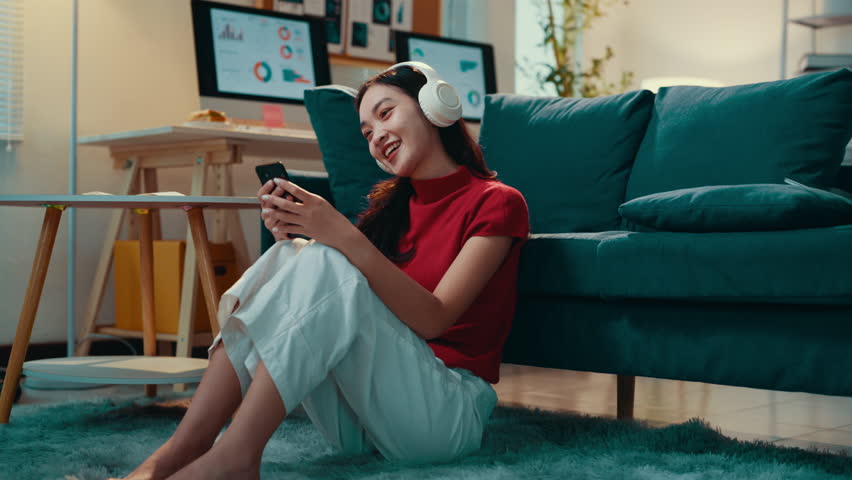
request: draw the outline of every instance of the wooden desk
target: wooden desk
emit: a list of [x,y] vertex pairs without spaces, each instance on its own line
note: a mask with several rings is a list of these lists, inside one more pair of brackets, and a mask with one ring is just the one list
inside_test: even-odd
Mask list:
[[[7,369],[0,400],[0,423],[8,423],[15,392],[21,373],[44,284],[62,212],[66,207],[83,208],[107,208],[134,209],[140,216],[140,272],[142,291],[143,343],[145,356],[156,355],[153,286],[153,233],[152,209],[179,208],[186,210],[205,301],[213,334],[218,333],[217,311],[219,296],[215,289],[214,274],[203,213],[204,208],[226,209],[232,211],[239,209],[259,209],[259,201],[253,197],[203,197],[181,196],[71,195],[0,195],[0,206],[45,207],[44,219]],[[131,376],[135,376],[135,383],[177,383],[187,381],[186,369],[177,369],[172,377],[164,376],[162,367],[146,377],[144,369],[133,366]],[[88,382],[115,377],[115,369],[108,375],[81,371],[78,378]],[[75,357],[69,360],[81,367],[87,358]],[[65,380],[69,380],[69,368],[61,370]],[[156,389],[146,387],[146,393],[152,396]],[[195,275],[195,265],[189,274]],[[131,360],[138,363],[139,359]]]
[[[78,138],[78,145],[108,147],[116,169],[124,169],[126,173],[122,187],[115,193],[127,195],[158,191],[157,169],[174,167],[193,167],[190,196],[208,195],[233,196],[231,166],[242,163],[243,155],[271,156],[278,158],[295,158],[321,161],[321,157],[315,133],[311,130],[257,127],[253,126],[224,126],[209,122],[190,122],[184,125],[168,126]],[[124,219],[125,209],[116,211],[105,234],[104,244],[82,326],[83,338],[95,332],[132,336],[139,336],[137,332],[96,325],[112,259],[114,242],[118,239]],[[195,265],[195,254],[190,231],[187,231],[182,294],[176,341],[176,356],[189,357],[193,343],[192,321],[196,288]],[[216,243],[233,242],[237,266],[243,272],[251,262],[248,249],[238,215],[232,210],[219,210],[213,217],[212,241]],[[162,239],[159,213],[153,211],[153,239]],[[216,180],[214,192],[204,192],[208,170],[212,170]],[[77,347],[76,355],[88,355],[90,341],[85,339]],[[130,236],[136,238],[138,227],[132,217],[129,222]],[[176,336],[162,334],[157,338],[174,341]]]

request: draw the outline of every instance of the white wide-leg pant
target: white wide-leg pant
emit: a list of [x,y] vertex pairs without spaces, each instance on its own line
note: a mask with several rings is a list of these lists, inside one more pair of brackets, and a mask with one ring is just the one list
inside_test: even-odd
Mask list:
[[222,330],[212,344],[222,341],[245,394],[259,361],[264,362],[289,412],[301,403],[310,419],[332,444],[347,453],[364,453],[377,450],[388,459],[420,462],[446,461],[480,448],[483,429],[498,399],[491,385],[466,370],[447,368],[426,343],[396,317],[372,291],[364,275],[337,250],[315,242],[280,241],[263,254],[221,298],[217,317]]

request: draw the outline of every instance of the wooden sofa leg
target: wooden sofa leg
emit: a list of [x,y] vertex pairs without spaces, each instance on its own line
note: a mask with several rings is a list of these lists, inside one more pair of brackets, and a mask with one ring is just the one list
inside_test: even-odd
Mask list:
[[617,419],[633,419],[635,383],[635,376],[621,375],[617,375]]

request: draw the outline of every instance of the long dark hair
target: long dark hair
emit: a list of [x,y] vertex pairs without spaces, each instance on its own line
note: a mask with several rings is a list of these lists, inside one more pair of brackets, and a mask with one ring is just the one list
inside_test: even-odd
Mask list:
[[[399,252],[399,243],[410,227],[409,201],[414,192],[410,179],[406,177],[395,177],[376,184],[368,196],[369,206],[359,217],[357,226],[385,256],[395,262],[406,262],[414,255],[414,249],[404,252]],[[448,127],[438,128],[440,140],[446,153],[455,163],[469,168],[472,174],[482,179],[496,179],[496,173],[488,169],[480,147],[470,134],[463,119],[459,120]],[[418,102],[418,92],[427,81],[423,74],[408,66],[404,66],[396,69],[383,72],[365,82],[360,88],[355,99],[355,109],[359,110],[364,95],[371,86],[378,84],[397,87]]]

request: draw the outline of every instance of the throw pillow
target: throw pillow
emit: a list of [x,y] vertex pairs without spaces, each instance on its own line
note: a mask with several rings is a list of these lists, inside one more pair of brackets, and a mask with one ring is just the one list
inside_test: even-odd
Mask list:
[[657,95],[651,120],[637,155],[627,187],[627,200],[653,193],[700,186],[763,183],[780,183],[785,176],[806,184],[826,188],[833,186],[846,146],[852,135],[852,69],[843,70],[805,75],[793,79],[720,88],[681,86],[662,88]]
[[618,211],[628,222],[658,230],[676,232],[732,232],[816,228],[852,224],[852,200],[824,190],[804,186],[772,184],[748,184],[742,185],[707,186],[657,193],[630,200],[619,207]]
[[525,196],[529,209],[532,232],[538,233],[606,231],[619,228],[618,206],[622,203],[631,165],[651,114],[654,95],[645,90],[595,98],[530,97],[515,95],[487,95],[479,140],[488,166],[497,171],[499,180],[516,188]]
[[307,89],[304,94],[305,105],[318,140],[324,166],[328,173],[330,185],[336,208],[354,223],[360,213],[364,211],[368,205],[367,195],[375,184],[390,177],[379,168],[370,153],[367,141],[361,133],[359,125],[360,121],[354,106],[355,90],[349,87],[333,85]]

